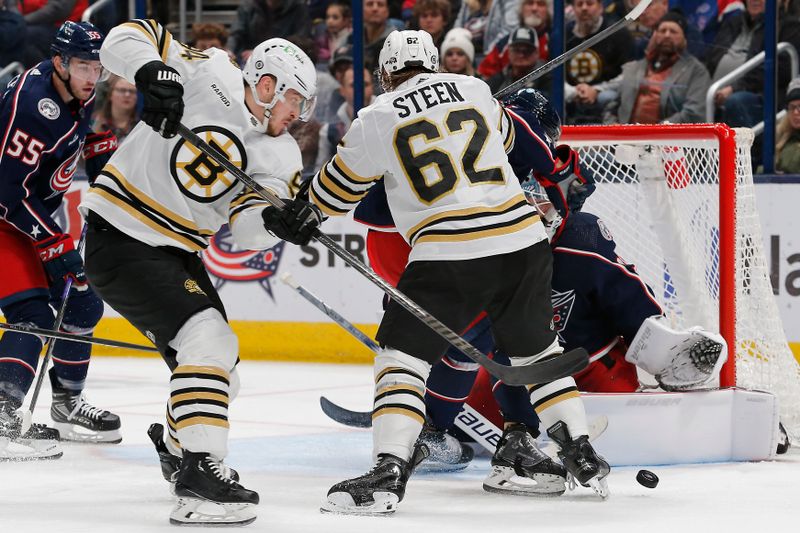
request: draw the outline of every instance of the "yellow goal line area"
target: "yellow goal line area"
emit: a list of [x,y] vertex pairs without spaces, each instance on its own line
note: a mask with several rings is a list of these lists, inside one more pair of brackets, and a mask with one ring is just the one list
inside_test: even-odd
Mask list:
[[[239,340],[240,358],[244,360],[259,360],[359,364],[372,364],[374,353],[334,323],[235,321],[230,323]],[[151,346],[150,342],[124,318],[102,318],[95,331],[95,336]],[[159,354],[96,345],[92,351],[98,355],[152,357]],[[361,331],[373,338],[377,330],[377,324],[355,324]]]

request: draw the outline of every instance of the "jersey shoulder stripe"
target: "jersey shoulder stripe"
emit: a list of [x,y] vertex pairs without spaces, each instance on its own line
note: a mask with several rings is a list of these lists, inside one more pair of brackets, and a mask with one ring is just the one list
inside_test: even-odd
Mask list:
[[519,232],[540,222],[540,216],[533,213],[529,212],[510,220],[491,224],[483,224],[479,226],[466,228],[438,229],[433,229],[422,232],[411,245],[424,242],[459,242],[513,234]]

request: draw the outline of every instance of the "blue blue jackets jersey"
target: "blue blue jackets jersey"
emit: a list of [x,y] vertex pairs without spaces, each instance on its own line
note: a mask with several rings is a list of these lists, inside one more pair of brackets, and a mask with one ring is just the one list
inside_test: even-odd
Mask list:
[[651,290],[640,277],[633,266],[624,262],[615,252],[616,245],[610,232],[600,219],[594,215],[581,212],[572,212],[566,221],[564,228],[551,244],[554,256],[552,290],[554,313],[554,325],[561,343],[567,351],[582,346],[593,356],[600,357],[612,349],[620,336],[628,343],[632,340],[644,320],[650,316],[661,315],[662,311]]
[[0,155],[0,217],[36,241],[63,232],[51,217],[59,206],[72,181],[86,135],[89,131],[95,97],[85,102],[74,100],[69,104],[64,103],[52,83],[53,63],[48,60],[23,73],[9,84],[0,104],[0,133],[2,140]]

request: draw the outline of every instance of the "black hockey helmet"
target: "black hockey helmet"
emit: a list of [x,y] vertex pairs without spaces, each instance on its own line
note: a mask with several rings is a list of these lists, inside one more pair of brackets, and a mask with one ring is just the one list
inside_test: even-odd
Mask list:
[[103,33],[95,26],[88,22],[79,22],[65,21],[58,30],[51,48],[52,55],[58,55],[66,60],[73,57],[78,59],[99,61],[100,57],[99,53],[104,39]]
[[562,122],[557,112],[546,97],[538,90],[530,88],[524,88],[502,99],[503,106],[511,108],[517,108],[532,114],[537,118],[544,131],[552,143],[556,144],[560,138]]

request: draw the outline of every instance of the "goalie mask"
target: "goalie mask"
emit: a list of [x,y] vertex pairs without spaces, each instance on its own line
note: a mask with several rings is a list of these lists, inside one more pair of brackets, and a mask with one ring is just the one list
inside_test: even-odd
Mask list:
[[[263,131],[266,131],[272,108],[280,101],[285,100],[285,94],[289,89],[293,89],[299,93],[302,98],[299,116],[300,120],[306,121],[312,116],[316,100],[316,70],[309,57],[297,46],[282,38],[273,38],[265,41],[254,48],[243,69],[243,76],[250,88],[257,103],[265,108]],[[275,94],[270,102],[261,102],[256,89],[256,84],[266,75],[272,76],[275,80]]]
[[561,226],[564,220],[559,211],[550,199],[548,194],[535,178],[532,177],[522,184],[523,191],[529,204],[533,205],[536,209],[543,222],[549,241],[552,241],[557,231]]

